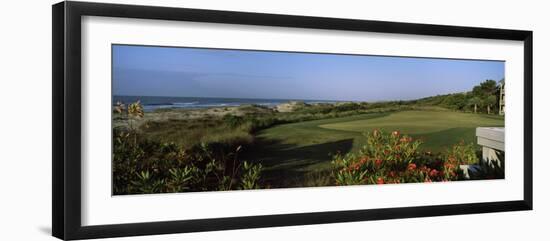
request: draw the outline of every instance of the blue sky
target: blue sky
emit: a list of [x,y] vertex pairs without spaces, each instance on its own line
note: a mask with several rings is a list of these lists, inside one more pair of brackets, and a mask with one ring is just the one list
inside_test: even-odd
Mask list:
[[113,45],[113,95],[151,96],[212,97],[245,98],[335,100],[362,101],[409,100],[435,95],[468,91],[475,85],[487,79],[499,80],[504,77],[504,62],[496,61],[461,60],[424,58],[385,57],[381,56],[363,56],[254,51],[161,47]]

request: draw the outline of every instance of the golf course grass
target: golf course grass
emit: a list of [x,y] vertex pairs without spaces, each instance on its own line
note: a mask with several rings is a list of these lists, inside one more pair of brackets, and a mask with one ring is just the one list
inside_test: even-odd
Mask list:
[[500,116],[444,111],[401,111],[388,113],[365,114],[347,117],[326,119],[279,125],[260,131],[256,136],[258,143],[253,153],[244,153],[247,159],[261,160],[268,174],[272,173],[278,175],[272,179],[286,180],[303,176],[309,173],[327,171],[330,167],[330,161],[335,153],[345,153],[358,150],[366,141],[363,133],[377,129],[390,132],[396,130],[402,133],[422,140],[421,150],[430,151],[435,153],[444,151],[461,141],[468,143],[475,143],[475,127],[492,126],[504,126],[504,119]]

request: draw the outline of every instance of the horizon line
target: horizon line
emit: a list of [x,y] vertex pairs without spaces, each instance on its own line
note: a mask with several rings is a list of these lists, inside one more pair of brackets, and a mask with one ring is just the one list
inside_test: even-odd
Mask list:
[[236,99],[259,100],[274,100],[297,101],[325,101],[344,102],[348,102],[371,103],[391,102],[406,101],[412,101],[419,100],[432,97],[447,95],[460,94],[465,94],[472,91],[463,91],[461,92],[456,92],[444,94],[440,94],[421,97],[413,99],[405,99],[383,100],[366,101],[362,100],[342,100],[320,99],[310,99],[288,98],[251,98],[247,97],[243,98],[237,97],[211,97],[213,96],[208,97],[186,96],[165,96],[143,95],[118,95],[114,94],[111,96],[128,97],[154,97],[177,98],[207,98],[230,99]]

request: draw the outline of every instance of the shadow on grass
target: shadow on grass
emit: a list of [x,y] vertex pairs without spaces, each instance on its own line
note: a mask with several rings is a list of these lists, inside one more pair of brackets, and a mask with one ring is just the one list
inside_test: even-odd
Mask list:
[[262,174],[262,178],[266,185],[273,188],[302,187],[324,185],[319,183],[323,176],[329,175],[329,167],[333,155],[337,153],[347,153],[352,149],[353,143],[353,138],[305,146],[300,146],[282,143],[280,140],[265,139],[261,138],[256,140],[255,145],[248,148],[240,155],[241,159],[253,161],[260,161],[264,167]]
[[450,147],[463,141],[466,143],[476,143],[475,128],[471,127],[456,127],[438,131],[419,134],[411,134],[412,137],[416,139],[422,140],[423,144],[421,145],[421,149],[425,151],[430,151],[436,153],[442,153],[447,151]]

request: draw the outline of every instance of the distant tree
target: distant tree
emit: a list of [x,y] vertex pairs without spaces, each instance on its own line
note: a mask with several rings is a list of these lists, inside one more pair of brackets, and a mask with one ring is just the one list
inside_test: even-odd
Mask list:
[[[477,113],[479,108],[484,108],[490,115],[494,110],[494,109],[499,107],[500,95],[500,88],[501,84],[504,80],[503,79],[498,82],[493,80],[486,80],[473,87],[471,91],[459,93],[431,96],[412,101],[404,101],[386,102],[385,105],[390,106],[397,104],[413,104],[429,106],[438,106],[454,110],[460,110],[464,111],[473,109],[473,113]],[[374,105],[369,107],[374,108]]]
[[444,100],[440,103],[445,107],[450,109],[459,110],[464,110],[464,108],[468,105],[467,100],[468,100],[467,95],[468,94],[462,93],[455,93],[457,94],[452,94],[445,96]]
[[498,104],[497,100],[500,98],[497,98],[499,94],[499,86],[496,81],[492,80],[486,80],[478,85],[473,87],[471,94],[470,100],[468,102],[469,104],[474,106],[474,112],[477,112],[477,106],[484,107],[487,109],[487,113],[490,114],[492,107]]
[[480,85],[477,85],[473,87],[472,91],[472,95],[477,97],[481,97],[480,98],[484,96],[485,95]]
[[477,113],[477,109],[482,103],[482,99],[480,97],[474,96],[470,98],[468,102],[469,106],[473,106],[474,110],[474,113]]
[[491,107],[497,104],[497,99],[495,95],[488,95],[484,100],[483,102],[487,109],[487,114],[490,114],[491,112]]
[[497,82],[493,80],[486,80],[480,84],[480,87],[484,94],[488,96],[488,95],[493,94],[498,90]]

